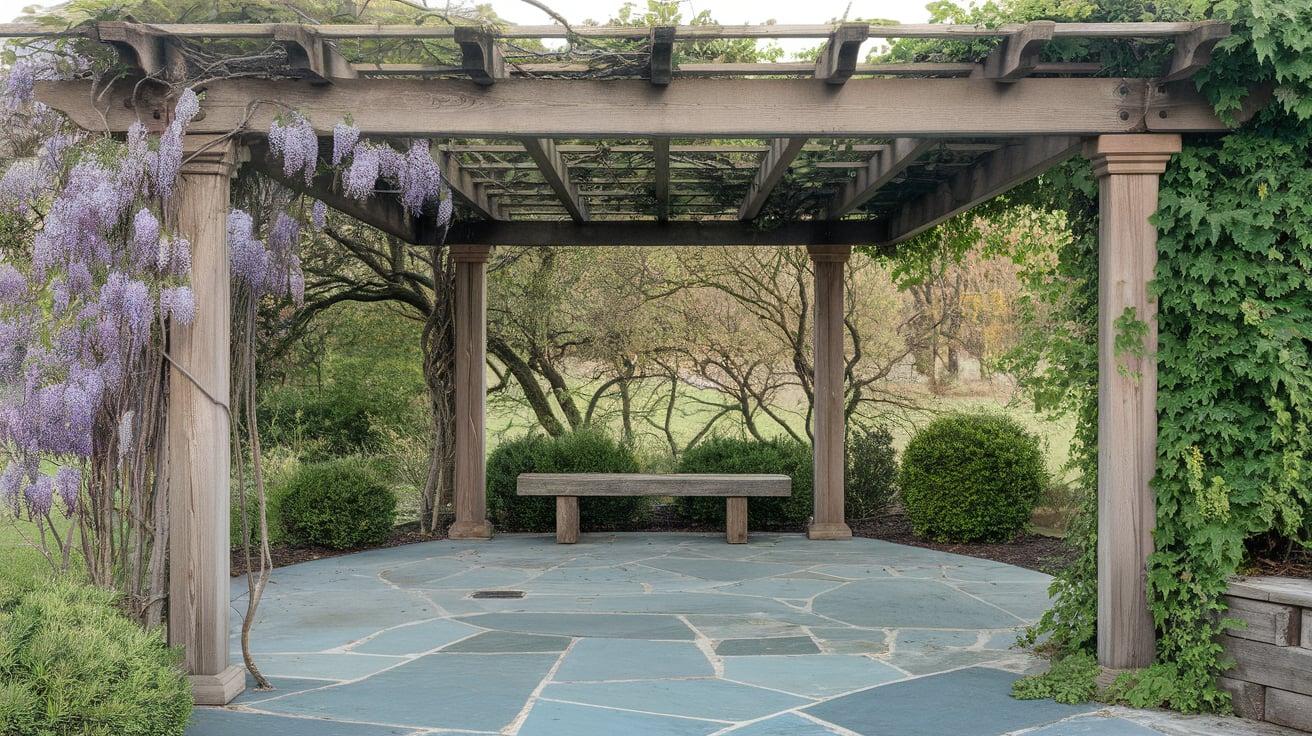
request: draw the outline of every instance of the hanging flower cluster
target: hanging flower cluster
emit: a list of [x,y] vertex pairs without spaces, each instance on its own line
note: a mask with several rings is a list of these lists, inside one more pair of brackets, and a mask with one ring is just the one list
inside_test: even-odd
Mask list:
[[[10,216],[34,218],[29,258],[0,265],[0,380],[12,388],[0,401],[0,442],[9,459],[0,477],[0,500],[13,512],[45,519],[59,503],[67,514],[76,511],[84,484],[83,469],[101,459],[122,458],[132,443],[143,378],[151,369],[148,356],[161,345],[161,323],[166,317],[185,324],[193,319],[196,307],[186,279],[190,268],[189,243],[167,232],[160,219],[160,202],[172,194],[181,165],[183,134],[200,107],[195,94],[189,90],[179,97],[171,123],[158,138],[136,124],[124,143],[62,134],[49,137],[38,156],[14,162],[0,178],[0,209]],[[30,86],[20,63],[9,73],[7,105],[22,104]],[[43,463],[58,467],[53,476],[43,470]]]
[[[389,146],[361,140],[360,130],[344,120],[333,127],[331,166],[346,166],[341,178],[342,191],[351,198],[363,200],[373,196],[380,178],[396,182],[402,204],[408,213],[416,214],[434,204],[439,226],[448,222],[452,211],[451,191],[431,153],[428,140],[414,140],[404,154]],[[282,157],[284,173],[289,176],[302,171],[307,183],[311,181],[317,164],[317,136],[305,117],[294,113],[289,121],[272,123],[269,133],[270,149]],[[316,229],[323,227],[323,203],[316,203],[311,222]]]
[[279,213],[270,229],[267,244],[257,238],[254,221],[248,213],[240,209],[232,209],[228,215],[227,225],[231,270],[239,288],[243,288],[256,298],[267,295],[277,298],[291,298],[299,307],[303,302],[305,284],[299,257],[296,252],[300,234],[300,223],[286,213]]

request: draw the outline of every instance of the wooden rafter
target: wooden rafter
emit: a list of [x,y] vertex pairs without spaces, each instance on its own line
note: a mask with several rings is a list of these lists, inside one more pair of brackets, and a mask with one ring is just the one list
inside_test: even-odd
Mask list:
[[537,246],[542,245],[687,245],[749,245],[776,246],[809,243],[845,245],[869,245],[876,242],[877,229],[874,223],[858,221],[809,221],[785,223],[775,228],[762,228],[751,222],[724,219],[718,220],[656,222],[652,221],[595,221],[584,223],[556,220],[524,222],[508,221],[494,222],[484,221],[454,223],[448,235],[447,242],[464,244]]
[[498,80],[506,77],[505,62],[495,37],[489,32],[481,28],[469,27],[457,27],[454,37],[462,52],[462,69],[475,83],[485,86],[494,84]]
[[486,185],[475,181],[472,174],[464,168],[455,155],[449,151],[431,150],[432,154],[454,194],[480,216],[490,220],[504,219],[498,199],[488,193]]
[[330,83],[337,79],[352,79],[359,76],[353,66],[340,54],[332,43],[324,40],[313,27],[296,24],[281,24],[275,27],[274,39],[287,49],[289,66],[314,81],[321,83]]
[[1168,82],[1189,79],[1198,71],[1210,63],[1212,50],[1218,42],[1230,35],[1231,29],[1229,22],[1216,21],[1201,25],[1189,33],[1175,39],[1175,48],[1171,64],[1161,81]]
[[863,205],[881,189],[922,156],[925,151],[934,146],[933,140],[900,138],[893,141],[889,149],[872,157],[864,170],[859,171],[856,177],[845,185],[842,191],[834,200],[826,214],[829,219],[840,218]]
[[974,167],[957,174],[931,192],[901,206],[888,220],[880,241],[892,245],[907,239],[953,216],[1002,193],[1034,177],[1078,152],[1083,139],[1077,137],[1054,136],[1035,138],[995,151]]
[[651,29],[649,59],[649,81],[655,86],[665,86],[671,84],[673,69],[673,46],[676,30],[675,26],[658,26]]
[[526,149],[534,160],[544,179],[559,198],[575,222],[586,222],[589,218],[587,205],[578,194],[577,189],[569,176],[569,168],[563,156],[557,149],[554,141],[547,138],[533,138],[522,141]]
[[[649,83],[639,80],[506,79],[476,92],[463,80],[356,79],[316,88],[293,80],[232,79],[209,83],[202,105],[205,115],[189,128],[196,133],[226,133],[239,128],[265,130],[287,108],[300,110],[317,130],[330,131],[347,109],[363,135],[414,137],[618,137],[776,138],[789,137],[915,137],[946,138],[1145,132],[1169,127],[1171,132],[1229,130],[1199,92],[1183,89],[1170,91],[1173,119],[1144,113],[1152,80],[1030,77],[1005,86],[981,79],[874,79],[849,81],[839,98],[825,85],[802,79],[702,79],[673,85],[654,95]],[[90,81],[39,81],[36,96],[89,130],[126,131],[133,121],[164,118],[164,108],[144,109],[130,79],[93,90]],[[761,100],[770,100],[770,114],[761,114]]]
[[814,77],[832,85],[842,85],[851,77],[856,68],[861,45],[869,38],[869,25],[862,23],[843,23],[836,28],[819,54],[814,69]]
[[772,142],[769,151],[762,156],[759,168],[739,209],[739,220],[751,220],[757,216],[774,188],[800,153],[806,142],[805,138],[781,138]]
[[983,65],[984,78],[1002,82],[1013,82],[1031,74],[1039,66],[1039,55],[1044,45],[1054,37],[1056,23],[1051,21],[1033,21],[1005,37],[1002,43],[988,55]]
[[656,201],[656,216],[659,221],[665,221],[669,218],[670,194],[670,141],[666,139],[653,139],[652,148],[654,163],[654,193]]

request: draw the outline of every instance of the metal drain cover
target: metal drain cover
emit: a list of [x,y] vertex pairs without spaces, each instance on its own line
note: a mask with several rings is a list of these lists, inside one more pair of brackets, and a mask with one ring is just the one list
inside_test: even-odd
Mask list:
[[516,590],[482,590],[471,593],[471,597],[477,599],[518,599],[525,597],[525,592]]

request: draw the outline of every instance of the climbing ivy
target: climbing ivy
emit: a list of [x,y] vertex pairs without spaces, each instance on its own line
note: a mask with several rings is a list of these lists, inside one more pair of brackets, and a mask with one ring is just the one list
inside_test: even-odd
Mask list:
[[[1189,136],[1162,179],[1159,209],[1159,263],[1152,288],[1159,305],[1157,520],[1148,578],[1150,606],[1159,634],[1156,664],[1121,676],[1100,697],[1139,706],[1163,705],[1184,711],[1225,710],[1229,699],[1214,682],[1226,664],[1216,638],[1223,624],[1226,581],[1244,565],[1248,546],[1275,537],[1289,544],[1312,546],[1312,4],[1302,0],[1223,0],[1148,4],[1129,0],[1093,4],[1069,0],[1015,0],[966,10],[946,2],[930,6],[939,19],[997,23],[1035,19],[1129,21],[1211,17],[1231,21],[1234,34],[1219,45],[1211,65],[1194,81],[1224,117],[1240,112],[1254,86],[1270,89],[1271,102],[1246,126],[1226,136]],[[1053,652],[1057,663],[1049,674],[1019,682],[1017,697],[1073,697],[1093,693],[1091,658],[1096,638],[1096,436],[1097,200],[1088,164],[1076,160],[1007,197],[1013,205],[1065,210],[1069,238],[1057,245],[1056,263],[1034,264],[1025,275],[1034,301],[1023,310],[1022,343],[1003,361],[1041,411],[1075,415],[1077,426],[1071,457],[1086,489],[1086,507],[1068,536],[1078,555],[1051,585],[1055,605],[1025,637]],[[980,50],[919,42],[897,46],[891,55],[917,59],[978,54]],[[1160,55],[1113,59],[1121,73],[1151,77]],[[1139,323],[1134,315],[1119,315],[1118,349],[1132,350]],[[1103,58],[1107,49],[1092,44],[1085,49],[1061,48],[1062,58]],[[925,244],[911,243],[908,263],[924,260]]]

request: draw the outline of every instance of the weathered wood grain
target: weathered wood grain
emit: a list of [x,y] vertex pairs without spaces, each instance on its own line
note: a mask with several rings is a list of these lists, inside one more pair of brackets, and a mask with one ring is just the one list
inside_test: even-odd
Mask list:
[[812,246],[807,247],[814,271],[814,301],[813,360],[814,364],[813,463],[814,516],[808,528],[808,537],[817,540],[851,539],[852,533],[845,521],[844,471],[845,455],[844,375],[846,366],[844,314],[844,270],[852,249],[844,246]]
[[744,497],[728,497],[726,501],[726,541],[730,544],[745,544],[748,539],[748,499]]
[[229,611],[229,516],[230,438],[227,408],[230,386],[230,284],[226,223],[232,174],[236,164],[236,142],[188,136],[183,145],[188,157],[182,168],[177,195],[177,223],[179,231],[192,245],[191,286],[197,306],[191,325],[170,324],[168,350],[175,367],[170,369],[166,432],[167,465],[164,471],[169,519],[169,559],[168,640],[183,651],[183,666],[190,677],[198,704],[225,705],[245,687],[241,671],[229,665],[228,619]]
[[[638,80],[505,79],[488,87],[453,79],[345,79],[329,86],[286,80],[225,79],[207,85],[202,106],[205,115],[191,124],[194,131],[225,133],[244,125],[250,130],[265,130],[288,106],[303,112],[312,126],[326,136],[348,113],[363,135],[516,138],[573,137],[690,137],[721,138],[852,137],[951,137],[1121,133],[1146,130],[1145,109],[1149,80],[1030,77],[1005,86],[983,79],[853,79],[840,88],[806,79],[687,79],[663,88]],[[139,116],[149,124],[166,113],[163,101],[142,103],[128,80],[93,95],[89,81],[42,81],[37,84],[37,99],[68,114],[81,128],[124,132]],[[1202,131],[1227,130],[1204,98],[1173,93],[1170,124]],[[762,100],[769,100],[769,114],[762,114]]]
[[[1226,656],[1234,660],[1235,665],[1223,674],[1228,678],[1257,683],[1272,688],[1312,695],[1312,650],[1296,647],[1283,647],[1231,636],[1222,636],[1222,642]],[[1268,699],[1271,693],[1268,689]]]
[[883,187],[904,171],[934,145],[934,141],[926,139],[900,138],[893,141],[889,148],[876,153],[854,179],[845,184],[842,190],[835,198],[826,214],[828,219],[837,219],[863,205]]
[[556,541],[560,544],[570,544],[577,543],[579,536],[580,519],[579,506],[579,498],[575,496],[557,496],[556,501]]
[[1247,626],[1230,628],[1226,630],[1230,636],[1273,644],[1277,646],[1295,646],[1299,645],[1302,616],[1298,607],[1229,596],[1224,597],[1228,608],[1223,617],[1242,620]]
[[[1100,665],[1120,670],[1147,666],[1155,658],[1155,628],[1147,604],[1146,565],[1153,548],[1152,532],[1155,521],[1155,500],[1150,484],[1155,472],[1157,433],[1156,397],[1157,307],[1148,290],[1157,260],[1157,229],[1150,219],[1157,209],[1159,178],[1172,154],[1181,150],[1181,138],[1173,135],[1102,136],[1090,142],[1087,152],[1099,182],[1098,368],[1099,378],[1098,451],[1098,595],[1097,648]],[[1143,343],[1138,351],[1117,350],[1118,323],[1127,313],[1144,325]]]
[[791,495],[791,479],[787,475],[699,474],[534,474],[519,474],[517,481],[517,494],[523,496],[572,496],[605,497],[628,496],[764,497],[782,497]]
[[1266,689],[1263,685],[1225,677],[1217,677],[1217,686],[1230,694],[1232,699],[1231,703],[1236,715],[1253,720],[1264,720],[1266,711],[1265,700]]
[[1230,581],[1229,594],[1241,597],[1312,608],[1312,580],[1280,576],[1247,576]]
[[1265,702],[1265,720],[1269,722],[1303,731],[1312,731],[1312,696],[1271,688],[1267,688]]
[[762,156],[758,170],[739,209],[739,220],[750,220],[758,214],[776,185],[782,178],[801,151],[806,142],[806,138],[785,138],[772,141],[769,150]]
[[452,247],[452,259],[455,265],[455,454],[454,503],[455,519],[449,531],[450,538],[469,539],[491,538],[492,528],[486,517],[485,436],[486,371],[486,265],[490,249],[486,247],[457,245]]

